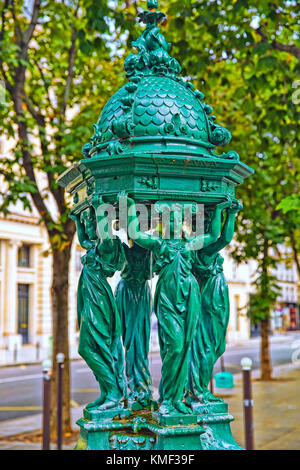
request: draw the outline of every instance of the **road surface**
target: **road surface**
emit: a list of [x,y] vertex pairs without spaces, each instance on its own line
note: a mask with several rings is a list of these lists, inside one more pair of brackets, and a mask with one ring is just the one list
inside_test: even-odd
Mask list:
[[[0,368],[0,421],[3,421],[41,412],[42,408],[42,373],[40,365],[32,365],[28,366],[23,366],[4,368]],[[92,373],[83,361],[73,361],[71,365],[71,405],[75,407],[92,401],[96,399],[98,395],[98,385]],[[224,356],[225,366],[226,370],[235,374],[241,371],[240,364],[241,358],[247,356],[252,359],[254,369],[259,368],[259,347],[257,343],[246,347],[228,347]],[[300,339],[300,335],[293,335],[288,341],[271,343],[271,356],[273,365],[286,364],[291,362],[292,344],[296,339]],[[160,376],[161,364],[159,353],[155,353],[150,356],[150,365],[152,373],[154,387],[158,387]],[[218,362],[215,368],[215,373],[220,370],[220,363]]]

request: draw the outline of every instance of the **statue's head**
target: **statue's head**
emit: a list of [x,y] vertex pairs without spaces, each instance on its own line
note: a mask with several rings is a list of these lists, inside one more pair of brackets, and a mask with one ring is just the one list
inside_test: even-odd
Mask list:
[[182,231],[183,223],[183,218],[184,214],[183,207],[179,204],[178,207],[172,207],[172,209],[170,213],[170,222],[169,220],[170,226],[170,236],[173,237],[180,237]]

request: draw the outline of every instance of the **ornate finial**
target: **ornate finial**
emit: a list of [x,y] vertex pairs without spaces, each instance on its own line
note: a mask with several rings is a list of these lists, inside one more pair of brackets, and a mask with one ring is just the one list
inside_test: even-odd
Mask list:
[[138,16],[138,20],[141,22],[145,23],[148,27],[152,27],[157,26],[160,24],[166,24],[168,20],[166,14],[158,10],[158,1],[156,0],[148,0],[147,4],[148,10],[141,12]]
[[148,0],[147,3],[147,7],[149,10],[153,10],[158,9],[158,0]]
[[132,43],[134,47],[139,50],[137,54],[130,54],[126,59],[124,67],[128,77],[135,78],[141,76],[150,74],[165,75],[176,75],[180,73],[181,68],[177,60],[173,58],[169,55],[171,44],[167,42],[165,38],[160,32],[159,25],[167,23],[167,16],[158,10],[158,0],[148,0],[147,4],[148,10],[141,12],[138,16],[138,20],[146,24],[146,28],[138,39]]

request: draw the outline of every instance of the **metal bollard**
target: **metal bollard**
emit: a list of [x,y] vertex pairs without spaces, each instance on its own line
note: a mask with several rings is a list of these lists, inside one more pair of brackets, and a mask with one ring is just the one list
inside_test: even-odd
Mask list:
[[57,365],[58,369],[57,386],[57,450],[61,450],[62,446],[62,424],[63,406],[62,408],[63,400],[62,394],[63,392],[63,375],[64,363],[65,357],[63,353],[58,353],[56,356]]
[[51,375],[52,361],[48,359],[44,360],[42,365],[43,369],[43,423],[42,450],[50,450],[50,395],[51,379]]
[[17,343],[14,344],[13,357],[13,362],[17,362],[17,359],[18,347]]
[[36,344],[36,361],[39,361],[40,357],[40,344],[38,341]]
[[254,444],[253,421],[253,404],[251,382],[251,374],[252,360],[246,357],[241,360],[241,364],[243,371],[243,393],[244,401],[243,399],[244,407],[245,436],[246,450],[254,450]]

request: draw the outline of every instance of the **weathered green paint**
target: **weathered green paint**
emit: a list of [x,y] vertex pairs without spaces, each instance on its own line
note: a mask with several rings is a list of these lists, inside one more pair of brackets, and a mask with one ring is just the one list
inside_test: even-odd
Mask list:
[[[210,394],[208,387],[214,363],[224,350],[229,311],[227,284],[222,271],[223,260],[218,252],[232,240],[236,212],[241,208],[236,199],[236,187],[254,171],[243,163],[234,150],[217,154],[215,147],[227,144],[231,141],[231,132],[216,123],[212,108],[204,101],[204,94],[180,76],[181,66],[171,54],[171,47],[160,31],[159,25],[167,21],[165,14],[157,10],[158,0],[148,0],[148,10],[139,14],[139,20],[146,24],[146,28],[134,44],[136,52],[126,57],[125,66],[128,82],[108,102],[94,127],[94,135],[83,148],[84,159],[61,175],[58,181],[75,199],[71,214],[76,221],[79,241],[87,252],[83,259],[83,269],[78,288],[78,313],[80,329],[80,352],[96,376],[101,389],[100,398],[84,410],[84,418],[78,421],[81,430],[77,449],[131,449],[180,450],[239,449],[231,434],[230,423],[233,418],[228,412],[227,405]],[[182,229],[179,212],[174,211],[170,225],[170,239],[156,238],[138,230],[134,248],[125,248],[126,258],[120,240],[97,240],[95,211],[103,199],[112,203],[119,212],[118,195],[129,195],[129,222],[136,221],[135,202],[154,203],[156,208],[176,202],[205,204],[205,233],[196,239],[177,239],[175,234]],[[151,304],[148,285],[150,250],[154,261],[153,269],[159,276],[154,301],[155,312],[158,318],[160,347],[163,362],[159,409],[152,399],[148,360]],[[106,278],[121,269],[122,277],[114,297]],[[122,339],[124,345],[126,361],[126,376],[125,380]],[[221,212],[227,219],[221,230]]]
[[200,436],[205,433],[203,426],[197,423],[197,416],[194,414],[193,424],[187,425],[178,423],[177,425],[162,425],[152,418],[147,416],[147,418],[142,411],[135,413],[134,417],[126,417],[112,420],[88,421],[85,419],[81,419],[77,422],[80,427],[80,436],[76,448],[78,450],[201,450],[201,445]]

